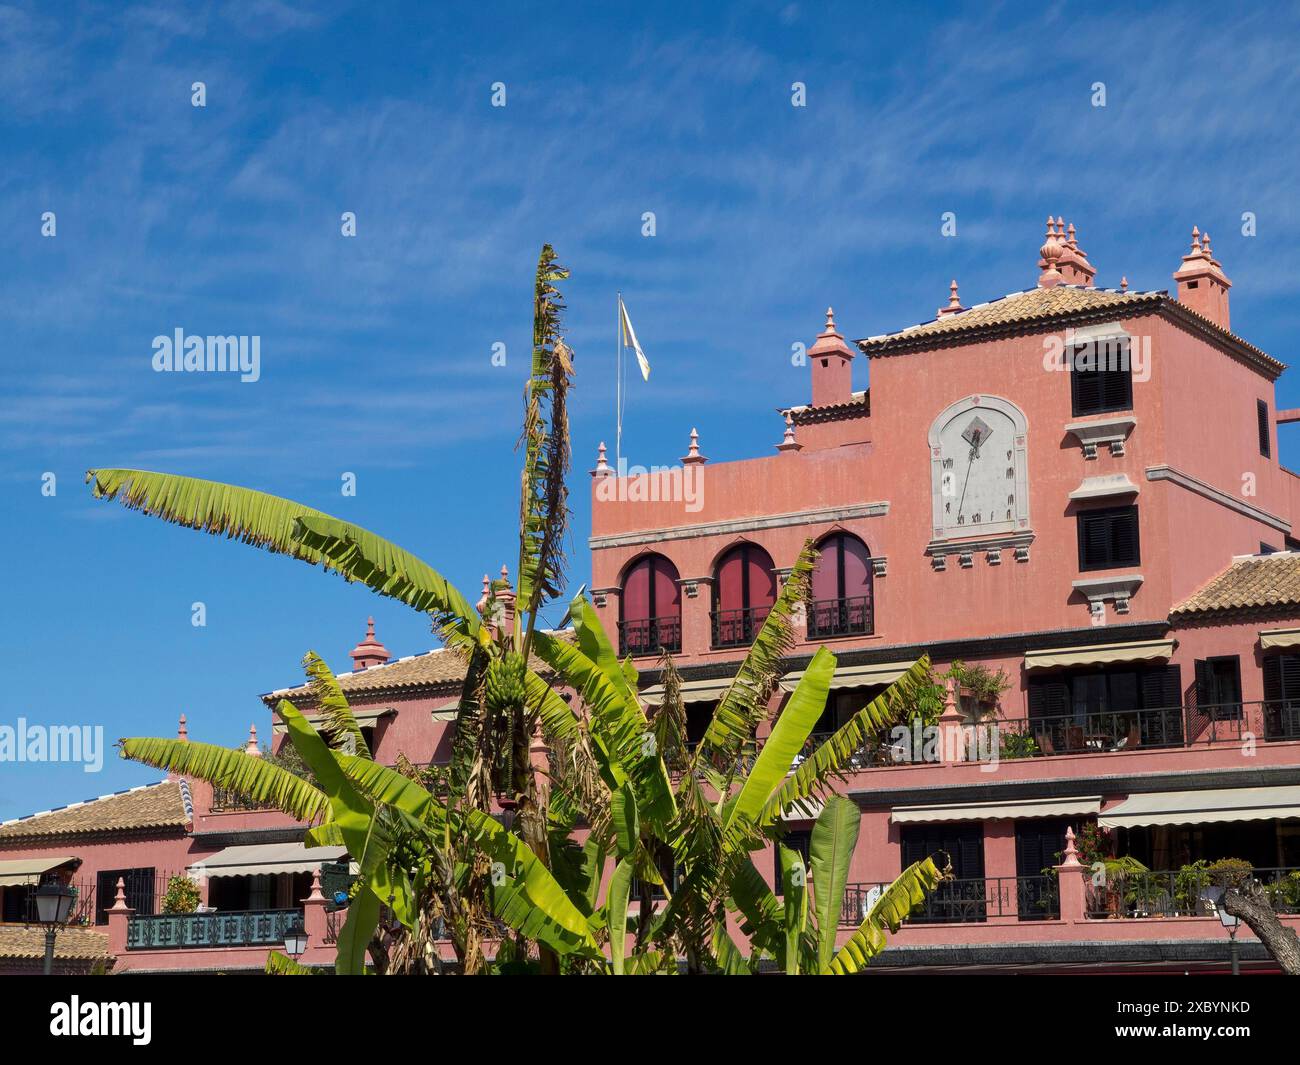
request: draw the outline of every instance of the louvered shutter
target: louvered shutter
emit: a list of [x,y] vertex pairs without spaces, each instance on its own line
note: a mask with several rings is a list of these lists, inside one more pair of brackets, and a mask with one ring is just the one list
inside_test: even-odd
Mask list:
[[1137,565],[1140,561],[1138,515],[1136,506],[1113,512],[1110,518],[1110,529],[1111,547],[1110,562],[1112,566],[1124,566]]

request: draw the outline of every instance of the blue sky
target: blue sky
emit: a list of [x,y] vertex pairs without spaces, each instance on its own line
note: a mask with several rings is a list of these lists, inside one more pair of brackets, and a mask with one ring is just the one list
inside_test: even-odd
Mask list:
[[[807,397],[806,370],[790,366],[790,344],[812,340],[828,303],[851,338],[931,318],[955,275],[967,304],[1033,285],[1046,214],[1072,219],[1105,287],[1168,288],[1194,223],[1207,230],[1230,278],[1235,331],[1290,363],[1297,199],[1300,8],[1255,6],[759,4],[729,5],[384,5],[263,1],[236,5],[0,4],[0,317],[5,333],[0,435],[0,548],[8,563],[0,635],[6,661],[0,723],[104,724],[107,736],[170,734],[185,711],[193,738],[231,744],[269,723],[256,695],[293,680],[308,647],[342,670],[370,612],[394,655],[424,651],[433,641],[422,618],[311,568],[91,502],[80,478],[90,466],[140,466],[241,483],[297,499],[373,528],[423,555],[468,592],[516,554],[517,430],[529,339],[531,280],[540,244],[551,241],[569,268],[567,332],[576,354],[573,585],[586,579],[587,471],[601,438],[612,439],[614,294],[621,289],[655,371],[629,397],[624,449],[635,463],[675,462],[695,424],[711,460],[770,453],[781,432],[772,408]],[[75,766],[0,766],[0,820],[142,783],[159,775],[111,756],[97,775]],[[176,330],[261,336],[262,380],[151,372],[152,338]],[[1279,383],[1279,405],[1300,406],[1291,373]],[[1296,444],[1283,429],[1282,461],[1300,466]],[[340,235],[341,212],[357,213],[357,237]],[[207,627],[190,625],[192,602],[207,604]],[[1258,237],[1240,234],[1244,211],[1257,214]],[[207,107],[191,106],[192,82],[206,83]],[[40,235],[44,211],[56,212],[57,237]],[[355,498],[340,495],[342,473],[358,475]],[[791,106],[793,82],[806,84],[807,107]],[[492,83],[506,84],[506,107],[491,107]],[[940,235],[946,211],[956,212],[957,236]],[[41,495],[43,473],[57,474],[57,495]],[[506,344],[507,366],[490,365],[495,342]],[[656,213],[657,234],[641,236],[645,211]],[[1106,107],[1092,106],[1094,82],[1106,84]]]

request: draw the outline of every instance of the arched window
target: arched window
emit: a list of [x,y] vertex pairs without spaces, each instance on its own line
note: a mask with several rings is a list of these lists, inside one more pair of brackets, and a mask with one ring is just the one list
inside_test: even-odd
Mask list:
[[818,544],[820,555],[812,577],[812,603],[808,615],[808,635],[811,639],[873,633],[873,570],[868,549],[860,539],[848,533],[833,533]]
[[681,607],[677,568],[662,555],[652,554],[639,559],[625,574],[620,601],[619,642],[621,656],[630,654],[634,656],[656,655],[664,651],[677,652],[681,651]]
[[773,562],[765,550],[755,544],[743,543],[728,551],[717,564],[713,592],[713,613],[712,617],[713,647],[746,646],[752,642],[776,599],[776,584]]

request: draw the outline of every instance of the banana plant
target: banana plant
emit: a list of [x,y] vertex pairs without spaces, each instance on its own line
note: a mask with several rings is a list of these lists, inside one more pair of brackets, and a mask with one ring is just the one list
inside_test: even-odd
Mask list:
[[[688,758],[675,667],[665,658],[663,698],[652,719],[641,706],[633,663],[617,659],[592,607],[579,595],[569,605],[575,633],[572,642],[539,633],[535,651],[580,696],[598,775],[565,797],[577,807],[590,808],[592,791],[610,812],[590,819],[601,846],[610,847],[617,864],[594,922],[608,937],[613,972],[643,971],[650,953],[670,967],[684,956],[688,971],[746,971],[764,957],[776,958],[787,971],[847,971],[851,960],[860,965],[881,948],[883,928],[893,928],[912,906],[901,902],[932,888],[933,862],[907,870],[882,898],[884,906],[858,930],[849,954],[822,955],[834,947],[834,925],[825,935],[835,876],[817,899],[814,947],[799,946],[814,935],[805,896],[795,891],[780,904],[753,865],[750,854],[781,836],[783,813],[810,815],[828,807],[847,826],[846,808],[831,802],[830,792],[863,744],[903,717],[908,695],[928,676],[929,661],[923,657],[883,694],[856,713],[810,756],[795,764],[824,709],[836,665],[835,655],[824,648],[817,650],[756,758],[756,732],[784,670],[783,657],[794,644],[792,617],[805,596],[817,553],[807,543],[696,749]],[[634,879],[662,883],[651,857],[667,847],[680,876],[662,912],[628,927],[629,892]],[[727,934],[728,914],[738,920],[750,939],[753,958],[748,960]],[[674,788],[659,752],[665,752],[683,770]],[[552,803],[557,804],[566,781],[553,782]],[[848,827],[837,827],[833,838],[844,844]],[[794,862],[793,852],[781,848],[782,862]],[[637,747],[656,756],[635,760]],[[816,956],[815,966],[805,959],[808,948]],[[792,863],[791,880],[800,879]],[[630,956],[625,941],[634,938]]]
[[[455,843],[491,864],[486,892],[492,918],[557,954],[580,953],[595,957],[597,946],[586,917],[574,907],[558,883],[527,846],[488,814],[477,810],[450,810],[411,778],[372,761],[347,700],[329,666],[311,652],[303,663],[321,713],[319,730],[289,700],[281,700],[276,710],[294,747],[314,777],[314,784],[271,762],[220,746],[172,739],[132,738],[119,741],[121,755],[181,775],[201,779],[251,799],[267,802],[309,825],[303,837],[308,846],[342,844],[359,868],[359,885],[338,938],[336,969],[341,975],[364,972],[366,951],[374,954],[381,908],[386,906],[404,929],[415,928],[423,896],[432,892],[447,913],[449,898],[464,898],[472,863],[449,857]],[[463,942],[454,939],[465,971],[477,971],[482,959],[468,956]],[[453,929],[476,917],[462,911],[446,914]]]
[[[573,356],[560,331],[563,301],[557,284],[568,276],[550,245],[543,246],[535,277],[532,356],[524,407],[516,611],[512,621],[506,617],[506,601],[495,587],[482,616],[449,581],[417,556],[366,529],[294,501],[223,483],[135,469],[92,469],[86,474],[93,496],[189,528],[233,539],[320,566],[428,614],[442,640],[467,658],[467,671],[456,723],[450,802],[459,809],[489,811],[494,796],[514,813],[514,825],[542,864],[549,865],[548,817],[530,759],[530,743],[539,730],[550,745],[568,743],[579,759],[585,752],[578,722],[558,693],[529,667],[542,607],[559,593],[565,573],[564,542],[569,520],[566,481],[570,460],[567,396],[573,374]],[[629,766],[607,755],[606,772],[645,776],[634,751]],[[588,757],[581,771],[595,771]]]

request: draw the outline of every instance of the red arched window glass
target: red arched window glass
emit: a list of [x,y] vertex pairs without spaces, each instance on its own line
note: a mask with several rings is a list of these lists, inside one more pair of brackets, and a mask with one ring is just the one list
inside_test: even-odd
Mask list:
[[713,592],[713,645],[717,648],[749,645],[760,628],[776,598],[776,582],[773,562],[765,550],[755,544],[743,543],[729,550],[717,564]]
[[846,533],[835,533],[822,540],[818,546],[820,556],[812,577],[812,604],[808,614],[808,638],[813,639],[873,632],[873,570],[869,552],[865,544],[856,537]]
[[677,569],[669,560],[660,555],[647,555],[636,562],[625,574],[620,601],[620,655],[655,655],[664,651],[677,652],[681,651],[681,608]]

